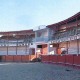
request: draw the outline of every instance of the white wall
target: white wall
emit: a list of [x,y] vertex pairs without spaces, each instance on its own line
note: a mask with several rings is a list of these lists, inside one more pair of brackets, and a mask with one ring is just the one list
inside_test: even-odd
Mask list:
[[[72,41],[68,42],[68,54],[77,54],[77,41],[75,40],[76,41]],[[67,43],[65,42],[64,42],[59,45],[60,49],[62,47],[66,49],[67,49]]]
[[44,37],[48,36],[48,31],[46,27],[45,29],[37,30],[36,33],[36,37]]
[[54,55],[55,53],[56,55],[56,47],[50,46],[50,43],[48,46],[48,54]]
[[32,45],[30,43],[30,48],[36,48],[36,43],[34,41]]
[[68,53],[71,54],[77,54],[77,41],[70,41],[69,45],[68,46],[69,50],[68,48]]
[[54,29],[47,28],[49,29],[47,29],[48,31],[48,36],[50,40],[53,36],[55,32]]

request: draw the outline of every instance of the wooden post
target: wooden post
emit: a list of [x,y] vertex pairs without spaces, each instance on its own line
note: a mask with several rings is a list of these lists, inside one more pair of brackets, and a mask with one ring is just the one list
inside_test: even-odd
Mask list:
[[8,56],[8,52],[9,42],[9,37],[8,39],[9,35],[9,32],[7,35],[7,54]]
[[[79,53],[79,39],[77,39],[77,56]],[[77,25],[76,29],[77,28],[76,33],[78,36],[77,30],[78,32],[78,27],[77,16],[76,18]]]
[[[67,51],[67,55],[68,53],[68,45],[69,41],[67,41],[66,43]],[[67,33],[67,40],[69,36],[68,35],[68,30]],[[67,21],[66,23],[66,28],[67,28]],[[67,29],[66,29],[66,30],[67,30]]]
[[25,35],[25,53],[27,56],[27,39],[26,41],[27,35]]
[[66,43],[67,53],[68,55],[68,40]]
[[[17,54],[17,42],[16,43],[16,56]],[[17,39],[15,40],[17,41]]]
[[18,42],[18,38],[17,38],[14,36],[17,42],[16,43],[16,54],[17,56],[17,52]]
[[79,53],[79,39],[77,39],[77,56]]

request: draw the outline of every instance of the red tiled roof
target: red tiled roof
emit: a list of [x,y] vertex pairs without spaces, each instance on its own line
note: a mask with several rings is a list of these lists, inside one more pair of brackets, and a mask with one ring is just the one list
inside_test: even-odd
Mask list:
[[26,30],[16,31],[12,31],[4,32],[0,32],[0,34],[25,34],[23,35],[28,34],[34,33],[33,29],[29,29],[31,30]]

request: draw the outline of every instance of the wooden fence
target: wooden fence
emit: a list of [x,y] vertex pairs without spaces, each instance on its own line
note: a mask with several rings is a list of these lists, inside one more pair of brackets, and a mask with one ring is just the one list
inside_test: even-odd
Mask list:
[[54,63],[59,64],[67,65],[80,67],[80,53],[79,55],[73,54],[74,55],[70,54],[72,55],[67,54],[69,55],[41,55],[42,62]]
[[3,62],[28,62],[34,59],[35,57],[36,59],[36,55],[3,55],[5,56],[1,55],[0,57],[0,61]]

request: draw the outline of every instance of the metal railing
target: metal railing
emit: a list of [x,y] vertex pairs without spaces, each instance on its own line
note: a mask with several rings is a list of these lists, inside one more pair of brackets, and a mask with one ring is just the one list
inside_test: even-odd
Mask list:
[[78,28],[76,31],[76,29],[72,31],[68,31],[65,33],[64,31],[64,34],[60,33],[56,34],[55,33],[51,39],[50,37],[50,40],[56,42],[54,41],[59,42],[66,41],[79,39],[80,37],[80,30]]
[[38,37],[34,40],[37,42],[48,42],[49,38],[48,36],[44,37]]

